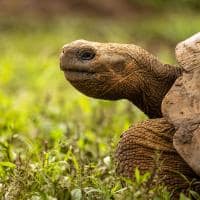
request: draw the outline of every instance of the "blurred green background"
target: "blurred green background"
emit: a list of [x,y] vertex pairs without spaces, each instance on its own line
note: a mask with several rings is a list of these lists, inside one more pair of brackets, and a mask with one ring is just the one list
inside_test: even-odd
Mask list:
[[[27,1],[19,0],[0,0],[0,194],[2,198],[13,199],[64,199],[77,194],[84,196],[86,187],[99,188],[102,192],[98,199],[112,199],[114,194],[121,186],[116,186],[117,180],[114,174],[113,157],[115,148],[121,133],[133,123],[148,118],[135,107],[125,100],[113,102],[91,99],[78,92],[67,82],[59,68],[59,54],[63,45],[77,39],[84,39],[105,42],[134,43],[143,47],[159,57],[161,61],[168,63],[175,63],[174,48],[177,43],[200,30],[200,1],[196,0],[165,1],[159,0],[142,1],[136,0],[104,0],[100,1],[88,0],[69,0],[47,1],[31,0]],[[118,199],[124,199],[123,193]]]

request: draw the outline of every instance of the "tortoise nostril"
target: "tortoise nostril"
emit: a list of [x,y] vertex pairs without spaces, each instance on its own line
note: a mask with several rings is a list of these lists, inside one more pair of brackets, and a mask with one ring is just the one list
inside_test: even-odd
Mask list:
[[65,54],[69,48],[69,46],[70,45],[66,44],[62,47],[62,50],[61,50],[63,54]]
[[65,54],[65,48],[64,46],[61,50],[62,53]]

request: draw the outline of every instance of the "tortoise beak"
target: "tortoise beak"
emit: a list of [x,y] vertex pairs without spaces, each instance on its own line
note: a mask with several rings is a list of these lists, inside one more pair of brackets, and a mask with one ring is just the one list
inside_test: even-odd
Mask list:
[[60,69],[63,71],[67,70],[67,66],[68,66],[66,62],[65,62],[67,51],[68,48],[69,50],[68,46],[70,45],[66,44],[62,47],[60,55]]

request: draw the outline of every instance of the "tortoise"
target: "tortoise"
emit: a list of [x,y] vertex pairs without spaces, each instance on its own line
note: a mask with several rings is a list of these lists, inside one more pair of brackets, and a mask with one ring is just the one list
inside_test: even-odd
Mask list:
[[[132,44],[102,43],[92,42],[84,40],[78,40],[64,46],[60,58],[60,68],[64,71],[66,79],[76,88],[83,93],[91,97],[110,100],[127,99],[137,106],[148,115],[150,119],[132,126],[126,131],[122,135],[116,151],[117,173],[124,176],[133,177],[133,172],[136,166],[143,172],[154,170],[157,165],[154,158],[155,152],[160,152],[160,163],[158,175],[160,179],[160,182],[164,182],[171,191],[176,187],[178,192],[185,192],[189,186],[189,182],[199,178],[200,174],[200,139],[197,138],[200,134],[199,128],[200,120],[200,92],[198,78],[200,74],[200,33],[178,44],[176,48],[176,56],[180,67],[173,66],[168,64],[163,64],[154,56],[140,47]],[[196,191],[200,191],[200,185],[193,184]]]

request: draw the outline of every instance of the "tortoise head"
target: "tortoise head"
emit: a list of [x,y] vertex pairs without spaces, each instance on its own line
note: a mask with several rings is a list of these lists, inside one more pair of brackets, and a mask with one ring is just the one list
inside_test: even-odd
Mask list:
[[91,42],[83,40],[78,40],[64,46],[60,58],[60,67],[64,72],[66,79],[76,88],[83,93],[89,96],[97,98],[106,99],[117,99],[126,98],[129,92],[130,88],[130,81],[134,80],[133,84],[135,88],[135,92],[138,87],[141,74],[136,72],[140,70],[135,68],[137,65],[125,49],[126,45],[121,44],[109,43],[103,43]]

